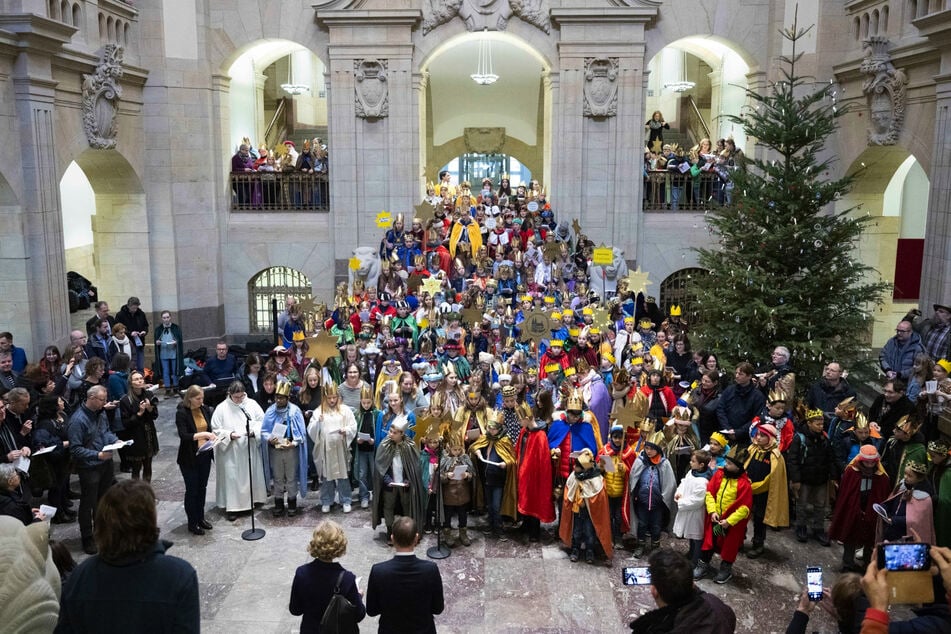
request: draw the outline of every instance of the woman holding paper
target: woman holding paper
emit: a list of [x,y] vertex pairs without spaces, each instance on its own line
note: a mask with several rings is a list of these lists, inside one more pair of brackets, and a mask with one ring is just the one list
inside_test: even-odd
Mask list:
[[181,471],[185,486],[184,506],[187,518],[189,532],[200,535],[213,527],[204,517],[204,510],[207,485],[213,453],[210,449],[200,450],[207,442],[216,440],[216,436],[211,430],[212,409],[204,404],[204,390],[195,384],[186,389],[185,395],[176,412],[176,426],[180,440],[177,462]]
[[[239,512],[253,510],[252,501],[263,503],[267,497],[264,472],[259,446],[259,437],[264,414],[260,406],[252,399],[247,399],[243,382],[233,381],[227,390],[228,396],[215,410],[211,420],[211,428],[218,438],[214,449],[216,465],[216,504],[226,510],[226,516],[229,521],[235,521]],[[252,470],[249,474],[248,458],[249,442]]]
[[337,386],[331,381],[324,386],[321,407],[313,412],[307,433],[315,441],[314,458],[320,483],[321,512],[326,513],[330,511],[336,493],[345,513],[349,513],[351,509],[352,489],[348,473],[351,456],[351,445],[356,437],[357,425],[352,409],[342,403]]
[[124,450],[132,469],[132,479],[139,479],[141,473],[142,478],[150,483],[152,474],[152,458],[158,453],[159,447],[155,423],[158,415],[157,399],[152,391],[146,388],[144,374],[134,370],[129,377],[128,392],[120,399],[120,407],[126,438],[133,440],[133,444]]

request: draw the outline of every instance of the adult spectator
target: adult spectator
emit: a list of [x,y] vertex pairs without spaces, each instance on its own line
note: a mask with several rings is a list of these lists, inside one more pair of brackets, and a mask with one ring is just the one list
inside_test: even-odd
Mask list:
[[73,571],[63,589],[59,622],[55,632],[95,632],[100,633],[159,632],[196,633],[200,631],[199,589],[196,571],[187,561],[164,554],[169,543],[159,540],[155,495],[150,485],[140,480],[123,480],[103,496],[96,518],[95,538],[100,554],[84,561]]
[[691,564],[684,556],[669,549],[661,549],[651,554],[648,560],[651,584],[650,590],[658,609],[648,612],[630,623],[631,631],[638,634],[692,633],[697,634],[729,634],[735,631],[736,619],[734,611],[717,597],[697,588],[693,579]]
[[[845,377],[845,373],[840,363],[836,361],[831,361],[824,367],[822,378],[811,385],[806,396],[806,404],[808,409],[817,409],[823,411],[827,425],[835,415],[835,407],[847,398],[856,396],[856,391],[848,382]],[[786,393],[791,398],[795,395]]]
[[83,550],[90,555],[96,554],[97,549],[93,533],[93,517],[100,500],[105,494],[114,481],[114,469],[111,451],[103,451],[104,446],[117,442],[117,438],[110,428],[103,410],[107,401],[107,392],[105,387],[97,385],[89,389],[84,403],[74,412],[69,421],[67,431],[70,451],[79,477],[81,492],[79,508],[79,521]]
[[172,321],[172,317],[170,311],[162,311],[161,316],[161,325],[154,332],[154,342],[157,360],[161,362],[162,375],[166,398],[171,397],[178,385],[178,379],[183,373],[183,339],[180,327]]
[[346,598],[356,609],[355,620],[361,622],[367,613],[353,573],[345,569],[335,560],[343,556],[346,552],[348,540],[343,529],[339,524],[330,520],[319,522],[313,533],[307,550],[314,560],[297,568],[291,590],[289,610],[294,616],[303,616],[300,628],[301,634],[319,633],[322,617],[336,590]]
[[765,404],[765,397],[753,380],[754,368],[750,363],[744,362],[738,365],[734,374],[734,383],[724,390],[717,406],[717,416],[722,433],[729,437],[733,446],[740,447],[748,446],[750,442],[749,428],[752,420],[763,408]]
[[90,388],[96,385],[104,385],[103,380],[106,375],[107,370],[105,361],[98,357],[93,357],[86,362],[85,367],[85,371],[79,385],[71,391],[71,405],[76,407],[85,400],[87,394]]
[[[254,159],[251,155],[250,150],[250,145],[243,143],[239,145],[238,150],[231,160],[231,172],[234,174],[247,174],[255,171],[254,166]],[[238,205],[247,205],[251,203],[252,184],[246,180],[233,183]]]
[[204,535],[204,531],[212,529],[212,525],[205,519],[204,511],[208,479],[213,455],[212,450],[198,451],[206,442],[215,440],[216,436],[211,430],[212,409],[204,404],[204,392],[200,386],[192,385],[185,392],[183,399],[176,412],[175,423],[180,442],[177,457],[177,461],[185,484],[184,507],[190,532]]
[[6,415],[2,422],[3,427],[15,438],[17,448],[20,449],[23,457],[30,457],[32,443],[33,411],[30,407],[30,394],[25,388],[17,387],[6,393],[3,397],[6,407]]
[[88,338],[84,332],[79,330],[75,330],[70,333],[70,346],[64,359],[66,365],[61,369],[68,379],[67,386],[70,390],[77,389],[82,382],[85,373],[85,367],[89,358],[86,352],[85,348]]
[[19,472],[10,464],[0,464],[0,515],[14,517],[26,525],[47,519],[37,508],[32,508],[21,493],[21,480]]
[[204,371],[208,378],[214,383],[221,383],[230,382],[238,377],[238,364],[234,355],[230,353],[228,345],[223,339],[216,343],[216,356],[208,360],[204,367]]
[[703,370],[700,375],[699,384],[687,396],[688,403],[697,411],[695,418],[699,432],[699,440],[703,446],[708,442],[710,435],[720,429],[717,411],[721,394],[719,380],[719,372],[715,370]]
[[916,354],[923,351],[920,335],[912,329],[912,323],[906,320],[901,320],[896,327],[895,335],[887,341],[880,352],[879,359],[881,369],[889,379],[899,378],[906,382],[912,370]]
[[141,476],[146,482],[151,482],[152,474],[152,460],[159,450],[159,446],[156,427],[156,420],[158,416],[158,400],[146,386],[144,375],[139,371],[133,371],[130,375],[126,394],[121,396],[120,405],[122,420],[126,435],[133,441],[133,445],[125,449],[127,459],[131,464],[132,479],[137,479]]
[[400,376],[399,381],[400,391],[405,409],[413,412],[429,407],[429,399],[417,385],[415,378],[412,372],[403,372]]
[[766,394],[777,389],[787,394],[789,398],[793,398],[796,392],[795,375],[789,363],[791,356],[789,349],[783,346],[777,346],[772,353],[770,367],[764,374],[757,375],[759,385]]
[[20,374],[13,371],[13,357],[10,351],[0,352],[0,396],[12,389],[17,385]]
[[373,565],[368,580],[366,613],[371,616],[380,616],[378,633],[382,634],[410,632],[421,634],[436,633],[433,615],[441,614],[444,608],[443,586],[439,570],[434,562],[418,559],[413,552],[419,540],[416,523],[412,518],[403,516],[393,523],[393,537],[395,556],[391,560]]
[[108,321],[108,329],[106,334],[111,336],[111,328],[116,322],[115,318],[110,313],[108,302],[102,301],[98,301],[94,303],[95,314],[86,323],[86,330],[88,335],[92,335],[100,328],[100,322],[104,319]]
[[144,370],[144,354],[145,338],[149,329],[148,318],[140,308],[141,304],[139,298],[132,296],[120,310],[116,318],[117,323],[125,325],[128,337],[132,340],[134,355],[129,355],[133,358],[135,368],[140,372]]
[[913,320],[913,315],[920,315],[919,311],[915,310],[908,314],[905,319],[912,322],[915,331],[920,335],[924,349],[934,361],[944,358],[948,358],[951,353],[951,311],[951,307],[941,304],[933,304],[934,313],[932,317],[924,320]]
[[71,470],[68,446],[66,406],[64,399],[53,394],[46,394],[40,398],[37,409],[37,422],[34,426],[33,437],[33,446],[37,450],[53,446],[53,451],[38,459],[46,461],[52,473],[52,479],[48,494],[48,501],[51,506],[56,507],[58,511],[51,521],[55,523],[65,523],[74,521],[77,517],[70,509],[72,503],[69,499],[69,481]]
[[13,335],[9,332],[0,332],[0,353],[5,352],[10,352],[12,357],[12,371],[17,372],[21,372],[26,368],[27,362],[26,352],[22,348],[16,347],[13,343]]
[[108,320],[101,318],[98,325],[90,335],[85,347],[86,355],[90,358],[97,357],[103,359],[108,365],[111,359],[110,353],[111,333],[111,327]]
[[[861,634],[884,634],[888,632],[951,632],[947,608],[939,612],[929,611],[903,622],[897,622],[891,627],[889,612],[889,597],[893,593],[888,579],[889,572],[878,567],[877,558],[873,557],[860,583],[869,603],[861,624]],[[951,549],[943,547],[931,546],[930,552],[931,558],[934,563],[946,594],[945,601],[951,603]]]
[[890,438],[896,424],[901,418],[914,412],[916,406],[909,399],[905,398],[906,388],[905,382],[899,379],[885,381],[882,394],[877,397],[870,408],[868,418],[870,424],[877,424],[882,438]]

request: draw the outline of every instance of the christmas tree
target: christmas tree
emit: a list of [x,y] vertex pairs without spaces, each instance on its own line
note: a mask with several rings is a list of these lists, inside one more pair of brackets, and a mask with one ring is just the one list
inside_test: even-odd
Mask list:
[[887,287],[875,270],[859,261],[853,249],[871,218],[857,208],[834,210],[835,201],[849,190],[855,174],[828,181],[832,160],[818,157],[847,109],[836,106],[832,83],[815,89],[814,82],[796,74],[796,65],[803,53],[796,53],[796,44],[809,30],[794,25],[780,32],[792,45],[791,55],[781,57],[780,80],[770,85],[766,96],[747,90],[752,105],[739,116],[730,116],[763,150],[757,158],[747,159],[730,175],[734,184],[732,205],[717,207],[707,212],[706,221],[716,246],[699,250],[699,264],[710,273],[692,281],[700,344],[729,363],[747,360],[758,366],[769,361],[774,346],[785,345],[792,353],[791,363],[806,386],[819,377],[824,364],[834,359],[855,370],[868,356],[868,339],[874,311]]

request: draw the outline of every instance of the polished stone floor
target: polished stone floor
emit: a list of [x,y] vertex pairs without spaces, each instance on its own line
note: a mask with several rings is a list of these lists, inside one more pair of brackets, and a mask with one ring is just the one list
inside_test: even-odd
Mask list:
[[[626,552],[617,552],[610,567],[571,563],[557,543],[523,545],[515,541],[487,541],[477,530],[471,547],[454,549],[450,557],[438,562],[445,587],[446,610],[435,619],[440,632],[623,632],[631,619],[654,607],[648,588],[621,585],[621,567],[639,564]],[[175,542],[170,554],[186,559],[199,571],[203,631],[232,633],[296,632],[300,622],[288,612],[289,591],[296,567],[308,561],[306,546],[313,528],[322,516],[314,498],[305,500],[305,510],[294,518],[273,519],[268,509],[257,511],[257,523],[268,531],[261,541],[242,541],[240,533],[251,525],[247,514],[231,524],[214,505],[214,468],[209,486],[207,510],[215,529],[200,537],[187,532],[182,501],[184,488],[175,460],[178,443],[173,420],[177,400],[161,400],[159,430],[161,449],[154,466],[153,484],[158,498],[159,522],[163,538]],[[733,581],[721,587],[706,579],[700,587],[719,596],[736,610],[739,632],[783,632],[794,609],[807,565],[822,565],[826,571],[825,582],[831,587],[842,547],[823,548],[814,542],[797,544],[790,531],[768,534],[766,556],[754,561],[739,555]],[[392,552],[371,529],[369,511],[356,508],[346,516],[337,505],[329,515],[347,528],[350,548],[341,563],[365,581],[372,564],[389,558]],[[52,525],[54,538],[64,540],[79,561],[82,555],[77,524]],[[831,618],[816,610],[809,631],[835,632]],[[424,537],[418,552],[422,557],[436,536]],[[376,619],[367,618],[362,624],[363,631],[376,631]],[[686,542],[673,539],[664,542],[685,552]]]

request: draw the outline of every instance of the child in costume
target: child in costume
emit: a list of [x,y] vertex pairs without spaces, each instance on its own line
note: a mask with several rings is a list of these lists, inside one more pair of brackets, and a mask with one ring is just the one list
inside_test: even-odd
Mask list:
[[434,521],[438,521],[438,492],[439,474],[437,473],[439,460],[440,442],[438,435],[432,434],[426,436],[422,441],[422,448],[420,452],[420,473],[427,495],[426,518],[424,526],[424,533],[431,534],[434,528]]
[[583,549],[586,563],[594,563],[596,544],[601,546],[609,562],[613,555],[608,504],[602,474],[595,464],[594,455],[589,449],[582,449],[573,461],[572,470],[565,485],[565,489],[559,535],[565,545],[571,548],[570,559],[573,563],[578,561]]
[[452,517],[457,517],[459,543],[464,546],[470,546],[471,542],[467,530],[468,507],[472,498],[472,482],[474,467],[470,458],[465,453],[461,435],[452,435],[449,440],[448,447],[444,456],[440,477],[443,489],[443,500],[445,515],[443,527],[447,532],[446,544],[452,548],[456,542],[456,537],[451,528]]
[[[623,426],[614,423],[609,432],[609,440],[601,449],[598,454],[598,461],[604,471],[605,488],[607,492],[610,512],[612,536],[615,543],[619,543],[629,527],[629,519],[624,509],[627,496],[629,471],[637,455],[632,446],[625,447],[624,438],[625,431]],[[611,469],[604,468],[605,458],[611,462]]]
[[796,501],[796,539],[802,543],[807,542],[811,531],[813,537],[823,546],[828,547],[831,543],[824,528],[824,524],[828,503],[829,480],[838,480],[839,474],[835,472],[835,461],[830,441],[824,430],[824,416],[822,410],[807,410],[805,429],[795,434],[787,456],[787,466],[791,492]]
[[855,560],[855,552],[858,547],[864,548],[863,558],[866,564],[874,553],[875,530],[878,518],[872,507],[885,501],[889,492],[889,479],[881,463],[878,451],[874,445],[865,444],[844,470],[838,492],[836,507],[829,530],[830,538],[843,543],[842,572],[861,572],[866,568],[857,564]]
[[766,525],[777,529],[789,526],[788,511],[789,507],[787,478],[784,458],[777,443],[779,432],[773,424],[762,423],[753,427],[752,443],[748,450],[744,466],[751,482],[753,497],[752,513],[754,525],[752,547],[746,554],[751,560],[760,557],[765,551]]
[[726,436],[720,432],[713,432],[710,436],[708,444],[703,448],[711,454],[711,459],[710,468],[716,470],[724,466],[726,456],[730,453],[730,447]]
[[700,560],[694,570],[694,580],[701,580],[711,571],[710,563],[715,552],[719,552],[722,562],[715,580],[718,584],[725,584],[733,577],[733,566],[740,547],[744,540],[752,506],[752,485],[744,470],[744,456],[738,455],[734,452],[726,456],[723,468],[717,470],[708,484],[705,500],[707,514],[704,527],[704,538]]
[[911,460],[905,464],[904,477],[899,482],[891,496],[881,504],[888,514],[888,520],[880,518],[876,535],[876,543],[883,541],[900,541],[909,535],[916,542],[934,544],[932,487],[927,479],[928,469],[924,463]]
[[[634,552],[634,558],[640,558],[651,551],[660,547],[661,530],[668,523],[673,507],[673,498],[676,486],[675,476],[671,464],[663,455],[664,433],[659,431],[645,441],[644,448],[632,466],[629,479],[632,531],[636,531],[637,543]],[[651,540],[649,546],[646,540],[649,536]]]
[[674,536],[689,539],[691,563],[695,568],[699,560],[704,534],[704,522],[706,515],[705,501],[707,487],[714,472],[709,465],[711,458],[709,452],[704,450],[695,450],[690,456],[690,469],[679,484],[674,497],[677,509],[672,531]]

